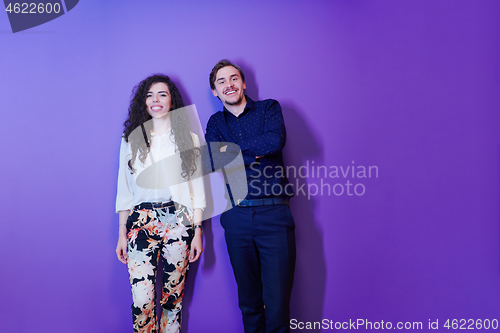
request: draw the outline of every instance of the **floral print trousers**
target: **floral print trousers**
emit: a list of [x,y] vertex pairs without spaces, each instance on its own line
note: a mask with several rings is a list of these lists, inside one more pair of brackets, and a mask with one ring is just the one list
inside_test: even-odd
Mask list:
[[[127,220],[128,238],[128,268],[133,298],[132,311],[134,332],[160,333],[169,332],[180,332],[182,303],[185,282],[189,265],[189,258],[190,246],[194,233],[192,226],[192,217],[185,206],[171,203],[167,206],[155,204],[155,208],[149,203],[143,203],[135,207],[131,212]],[[160,330],[158,330],[156,311],[155,282],[158,263],[161,255],[163,263],[163,280],[161,304],[163,310],[160,322]]]

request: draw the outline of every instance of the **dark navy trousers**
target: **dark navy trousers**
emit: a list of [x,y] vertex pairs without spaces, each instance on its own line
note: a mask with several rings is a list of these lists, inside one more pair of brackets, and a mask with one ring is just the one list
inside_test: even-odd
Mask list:
[[293,280],[296,256],[294,226],[294,221],[288,205],[274,205],[272,206],[244,207],[237,206],[223,213],[220,220],[225,232],[225,236],[227,247],[238,288],[239,306],[242,312],[245,333],[267,333],[290,332],[290,311],[289,306]]

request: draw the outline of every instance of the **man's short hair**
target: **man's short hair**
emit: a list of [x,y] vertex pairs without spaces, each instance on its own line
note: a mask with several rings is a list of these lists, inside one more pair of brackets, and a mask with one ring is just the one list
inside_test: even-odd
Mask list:
[[219,61],[213,68],[209,76],[209,80],[211,89],[215,91],[215,81],[217,72],[222,68],[229,66],[231,66],[237,69],[238,70],[242,80],[245,82],[245,78],[243,72],[239,66],[230,62],[230,61],[226,59],[222,59],[224,60]]

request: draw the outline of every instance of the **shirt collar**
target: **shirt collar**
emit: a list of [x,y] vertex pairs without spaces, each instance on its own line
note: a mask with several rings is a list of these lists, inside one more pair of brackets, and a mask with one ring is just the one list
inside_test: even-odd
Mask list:
[[254,107],[255,102],[250,98],[246,95],[245,95],[247,102],[247,104],[246,104],[244,112],[248,109],[253,109]]

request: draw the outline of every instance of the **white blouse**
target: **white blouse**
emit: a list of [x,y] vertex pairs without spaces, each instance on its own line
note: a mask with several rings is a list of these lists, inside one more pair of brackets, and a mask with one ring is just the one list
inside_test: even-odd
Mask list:
[[[131,146],[122,138],[120,150],[120,156],[116,203],[116,212],[130,210],[135,206],[143,202],[160,202],[172,200],[187,207],[192,213],[192,209],[204,209],[206,205],[201,167],[201,156],[196,159],[196,170],[189,180],[182,179],[181,159],[169,131],[159,136],[151,131],[151,147],[150,151],[143,164],[139,159],[139,151],[133,165],[136,172],[132,173],[128,166],[128,162],[132,155]],[[195,147],[200,147],[199,137],[195,134],[191,133]]]

